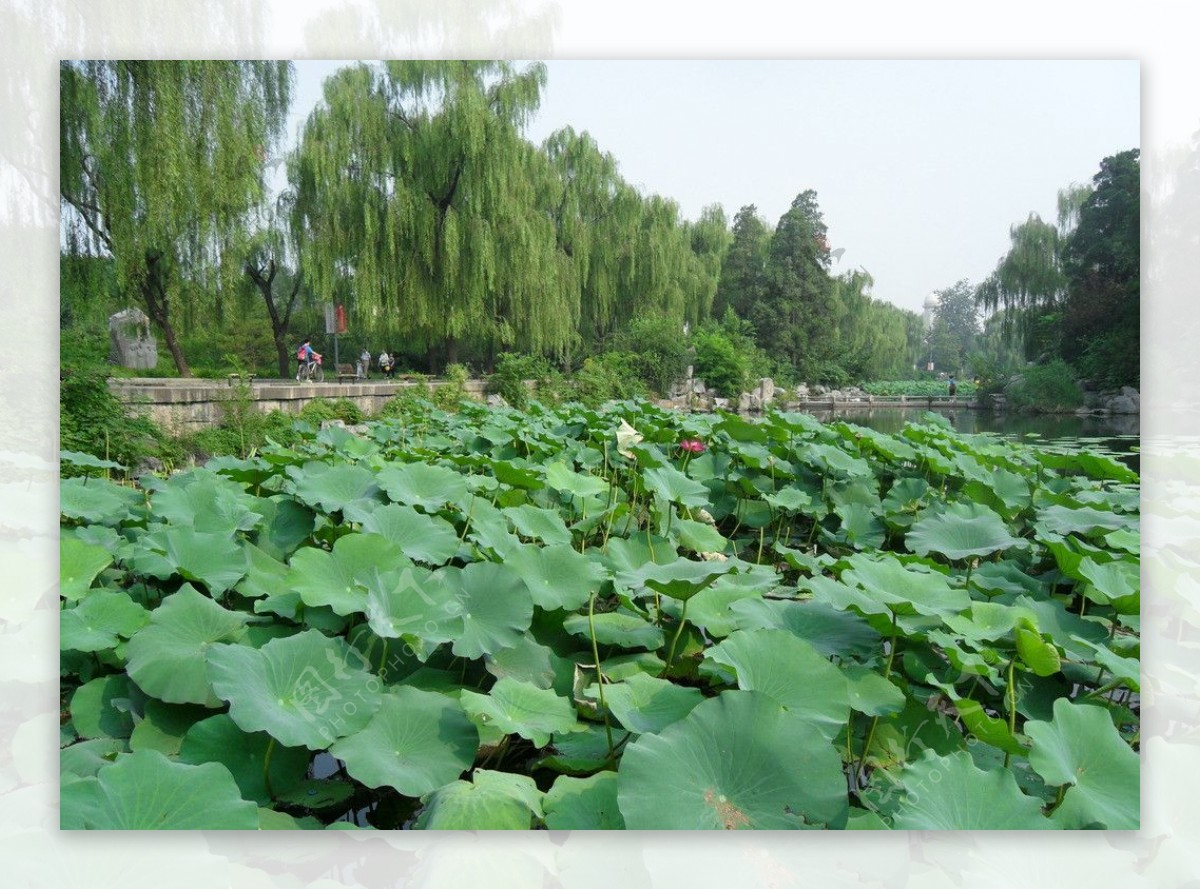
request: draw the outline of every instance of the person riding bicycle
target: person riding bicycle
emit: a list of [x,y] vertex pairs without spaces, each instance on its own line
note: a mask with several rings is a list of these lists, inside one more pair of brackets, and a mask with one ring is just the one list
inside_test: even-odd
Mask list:
[[300,372],[307,363],[314,361],[319,361],[321,357],[311,346],[311,337],[306,337],[297,351],[298,371],[298,377]]

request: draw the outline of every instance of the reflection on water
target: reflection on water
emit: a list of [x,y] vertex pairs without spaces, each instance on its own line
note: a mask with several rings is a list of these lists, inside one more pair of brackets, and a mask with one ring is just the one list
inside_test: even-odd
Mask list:
[[[995,413],[965,409],[959,410],[939,409],[934,412],[946,417],[956,431],[968,434],[989,433],[1036,442],[1070,444],[1091,451],[1113,453],[1134,470],[1138,472],[1139,415],[1088,416],[1066,415],[1029,415],[1014,413]],[[835,409],[813,410],[812,415],[825,422],[839,420],[892,434],[899,433],[907,423],[921,421],[929,409],[869,406],[857,407],[839,407]]]

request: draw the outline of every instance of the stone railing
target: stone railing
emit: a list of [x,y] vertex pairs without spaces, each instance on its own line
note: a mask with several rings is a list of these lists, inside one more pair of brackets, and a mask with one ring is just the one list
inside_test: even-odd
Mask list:
[[[143,413],[164,429],[177,435],[220,424],[224,407],[239,396],[237,381],[190,378],[109,378],[109,387],[116,397],[131,408]],[[256,409],[265,413],[276,410],[297,415],[313,399],[345,399],[355,403],[364,414],[375,414],[391,399],[402,391],[419,387],[430,390],[447,384],[443,380],[370,380],[354,383],[299,383],[283,380],[251,380],[247,383],[249,399]],[[482,399],[485,385],[482,380],[470,380],[463,386],[470,397]]]

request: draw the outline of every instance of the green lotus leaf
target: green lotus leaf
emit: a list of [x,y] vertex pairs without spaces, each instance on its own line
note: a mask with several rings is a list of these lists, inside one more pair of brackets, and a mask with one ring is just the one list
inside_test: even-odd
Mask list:
[[376,509],[363,521],[362,530],[382,537],[398,545],[406,557],[435,566],[445,563],[456,553],[459,545],[458,535],[450,523],[439,517],[420,513],[412,507],[392,504]]
[[101,459],[91,454],[68,450],[60,450],[59,455],[60,462],[82,467],[108,469],[127,470],[125,466],[114,461]]
[[569,633],[591,641],[593,624],[598,645],[614,645],[623,648],[641,648],[651,650],[659,649],[664,643],[664,634],[660,628],[629,612],[617,611],[594,615],[590,625],[588,615],[571,615],[564,619],[562,628]]
[[1019,741],[1009,728],[1003,717],[988,714],[980,703],[968,698],[960,698],[952,696],[952,700],[967,733],[972,736],[1009,754],[1024,755],[1028,754],[1028,748]]
[[508,517],[514,528],[524,537],[540,539],[545,545],[570,544],[572,537],[560,515],[554,511],[526,504],[504,508],[501,512]]
[[1039,598],[1044,597],[1047,593],[1045,583],[1030,576],[1010,562],[993,563],[989,562],[981,565],[972,572],[971,579],[971,589],[980,591],[990,597],[1005,594],[1029,594]]
[[942,512],[919,519],[906,536],[906,546],[920,556],[933,552],[954,560],[986,556],[1023,544],[1021,540],[1010,534],[1001,516],[989,508],[978,504],[955,503],[948,506]]
[[976,601],[972,603],[969,612],[964,614],[947,616],[945,624],[956,636],[971,642],[1000,640],[1009,635],[1024,614],[1020,609],[996,603]]
[[468,690],[463,691],[460,698],[461,705],[477,726],[496,727],[505,734],[516,734],[531,741],[538,748],[545,747],[552,733],[566,733],[579,731],[582,727],[569,700],[548,689],[541,689],[530,683],[506,677],[498,680],[487,695]]
[[873,473],[869,464],[864,460],[834,446],[810,442],[804,442],[796,446],[796,454],[802,461],[815,469],[822,475],[829,475],[839,478],[873,477]]
[[1040,632],[1046,635],[1065,651],[1069,659],[1091,660],[1094,652],[1086,643],[1103,644],[1109,636],[1105,627],[1067,611],[1062,603],[1047,599],[1036,599],[1023,595],[1013,599],[1013,607],[1030,616]]
[[202,704],[213,708],[221,704],[210,686],[205,664],[206,653],[213,644],[236,641],[243,636],[248,615],[227,610],[189,585],[184,585],[175,593],[165,598],[151,614],[149,623],[130,638],[126,651],[128,673],[148,694],[165,702]]
[[904,692],[889,680],[878,673],[862,665],[854,664],[845,664],[840,668],[846,679],[850,709],[872,716],[883,716],[898,713],[903,710],[906,701]]
[[753,423],[733,414],[725,414],[722,419],[714,428],[714,432],[724,432],[733,440],[737,442],[753,442],[764,443],[770,441],[770,434],[765,425]]
[[[713,584],[698,593],[688,601],[687,621],[696,627],[702,628],[710,638],[724,638],[737,629],[736,616],[730,611],[732,604],[746,600],[758,600],[762,595],[762,590],[755,585],[738,582],[750,579],[750,575],[724,575]],[[666,600],[662,603],[664,612],[678,617],[681,605],[678,601]]]
[[1088,653],[1088,659],[1101,666],[1116,678],[1121,680],[1135,692],[1140,692],[1140,660],[1133,658],[1123,657],[1110,650],[1107,646],[1085,639],[1073,634],[1069,639],[1075,644],[1076,649],[1082,649]]
[[60,540],[60,595],[68,601],[77,601],[86,596],[92,584],[98,575],[113,562],[112,554],[101,547],[86,543],[74,537],[62,536]]
[[64,517],[115,527],[128,519],[132,510],[143,505],[143,495],[134,489],[102,479],[74,477],[63,480],[60,485],[60,511]]
[[1017,650],[1023,662],[1038,676],[1047,677],[1058,673],[1061,668],[1061,658],[1058,649],[1051,640],[1047,640],[1038,630],[1036,624],[1027,618],[1021,618],[1017,623],[1014,633]]
[[120,639],[130,637],[148,621],[150,613],[123,591],[104,589],[90,591],[77,606],[60,612],[60,649],[86,652],[94,652],[112,648],[117,645]]
[[252,530],[264,517],[252,508],[258,500],[245,492],[240,484],[204,468],[198,468],[187,473],[170,477],[162,488],[154,493],[152,503],[155,514],[173,525],[190,527],[200,532],[230,536],[233,532]]
[[241,798],[234,779],[223,765],[214,762],[198,766],[173,762],[157,751],[142,751],[121,757],[118,761],[100,770],[96,777],[70,787],[84,786],[70,795],[63,794],[61,817],[62,828],[121,829],[258,829],[259,821],[256,805]]
[[378,474],[379,484],[392,501],[423,508],[427,512],[435,512],[447,504],[464,505],[468,498],[468,483],[463,475],[446,467],[424,463],[410,463],[388,466]]
[[183,737],[178,756],[180,762],[193,764],[220,763],[228,769],[235,781],[243,798],[267,806],[274,797],[295,789],[305,780],[312,754],[306,748],[272,745],[273,739],[264,732],[247,733],[241,730],[227,714],[217,714],[194,724]]
[[587,603],[590,596],[598,591],[608,576],[602,566],[565,544],[540,547],[527,546],[515,549],[505,558],[505,565],[512,569],[524,582],[535,605],[548,610],[560,609],[573,610]]
[[563,775],[559,776],[545,796],[543,802],[545,826],[551,830],[619,830],[625,827],[618,805],[617,794],[617,772],[603,771],[585,778],[579,778]]
[[1090,557],[1085,557],[1079,562],[1078,573],[1091,584],[1093,589],[1087,592],[1091,598],[1105,604],[1110,604],[1121,614],[1137,614],[1140,610],[1140,567],[1138,561],[1133,559],[1116,560],[1104,563],[1098,563]]
[[694,561],[680,558],[666,564],[648,563],[633,571],[620,573],[617,579],[622,585],[635,588],[644,587],[675,599],[686,600],[703,590],[723,575],[739,571],[737,563],[725,562]]
[[529,590],[516,571],[504,565],[491,562],[475,562],[463,568],[443,568],[437,572],[454,591],[461,608],[463,631],[452,643],[453,654],[467,658],[477,658],[516,645],[530,626],[533,613],[533,604]]
[[564,670],[569,662],[559,656],[549,647],[538,643],[531,636],[526,636],[516,645],[485,656],[485,666],[488,672],[498,679],[508,677],[530,683],[540,688],[547,689],[553,687],[560,670]]
[[423,660],[439,645],[461,637],[464,629],[463,608],[458,585],[445,572],[432,572],[419,566],[408,566],[401,569],[376,574],[365,582],[366,598],[364,608],[370,629],[382,639],[399,638],[404,640],[418,658]]
[[212,596],[219,596],[235,586],[248,571],[249,559],[241,543],[227,534],[197,532],[188,527],[169,527],[142,538],[143,547],[153,553],[160,554],[172,571],[189,581],[203,583]]
[[1135,555],[1139,554],[1141,550],[1140,533],[1139,529],[1122,528],[1105,535],[1103,540],[1108,547]]
[[417,822],[417,829],[442,830],[526,830],[532,827],[533,818],[542,816],[541,794],[531,777],[479,769],[475,771],[471,782],[457,780],[433,792]]
[[445,695],[407,687],[401,687],[383,694],[378,711],[363,729],[334,743],[329,750],[331,755],[344,761],[351,776],[371,788],[390,787],[409,797],[421,797],[456,779],[473,764],[479,744],[478,732],[457,701]]
[[1125,483],[1139,483],[1139,475],[1122,462],[1109,456],[1079,450],[1071,455],[1078,467],[1088,476],[1093,479],[1110,480]]
[[207,653],[208,670],[216,695],[230,703],[230,716],[244,732],[265,731],[286,746],[323,750],[333,741],[363,728],[379,706],[381,682],[362,668],[363,657],[342,640],[331,638],[314,629],[288,637],[271,641],[258,650],[240,645],[216,645]]
[[798,486],[790,486],[765,496],[764,500],[775,508],[783,510],[789,513],[808,513],[813,507],[815,503],[813,494],[806,489]]
[[888,530],[878,517],[876,507],[859,504],[850,504],[837,507],[835,512],[841,520],[841,535],[846,542],[858,549],[879,549],[883,544]]
[[496,460],[487,462],[487,466],[491,468],[497,480],[506,485],[531,490],[536,490],[544,488],[546,484],[545,480],[528,467],[518,465],[508,461]]
[[65,775],[70,774],[83,778],[95,776],[100,769],[111,764],[118,754],[126,752],[129,748],[124,739],[108,738],[97,738],[77,742],[60,750],[60,772]]
[[688,716],[656,734],[643,735],[626,747],[618,771],[618,802],[627,828],[634,830],[675,829],[770,829],[816,827],[843,828],[849,811],[840,755],[807,719],[782,707],[773,699],[758,692],[728,691],[695,707]]
[[293,556],[288,577],[288,587],[297,592],[307,606],[328,606],[341,616],[365,611],[367,607],[366,579],[372,580],[379,574],[401,569],[412,564],[397,544],[378,534],[349,533],[338,538],[330,553],[315,547],[302,549]]
[[1041,813],[1042,802],[1021,792],[1012,773],[1004,770],[982,770],[975,766],[968,752],[956,751],[944,757],[926,749],[922,758],[907,766],[900,775],[903,796],[893,818],[893,827],[897,829],[928,830],[1048,829],[1054,827]]
[[918,512],[925,507],[931,488],[922,477],[905,477],[894,483],[881,503],[881,508],[885,519],[892,527],[903,528],[911,526]]
[[1025,477],[1001,468],[996,468],[990,471],[986,481],[972,481],[963,486],[963,494],[973,501],[990,506],[1003,517],[1011,520],[1032,504],[1032,493],[1029,483]]
[[1029,763],[1050,786],[1068,786],[1062,802],[1051,817],[1058,828],[1072,829],[1096,826],[1112,830],[1138,829],[1140,825],[1140,758],[1122,739],[1105,709],[1098,706],[1077,704],[1063,698],[1055,701],[1052,721],[1027,721],[1023,729],[1032,741]]
[[234,589],[243,596],[254,599],[273,596],[288,589],[288,566],[257,546],[247,543],[245,550],[248,561],[247,573]]
[[[605,702],[610,712],[628,730],[638,734],[659,732],[686,716],[704,699],[699,689],[679,686],[669,681],[638,672],[617,683],[606,684],[604,688]],[[594,684],[586,691],[590,697],[598,699],[600,690]]]
[[588,723],[583,731],[553,735],[550,746],[541,758],[533,762],[531,769],[549,769],[559,773],[590,775],[608,766],[610,754],[607,733],[602,725]]
[[1035,524],[1039,534],[1050,533],[1060,535],[1077,534],[1090,537],[1098,537],[1113,531],[1136,525],[1136,519],[1129,516],[1087,507],[1072,507],[1055,504],[1038,511]]
[[310,508],[286,496],[278,495],[270,498],[258,498],[253,509],[264,516],[254,540],[258,547],[277,560],[285,560],[303,544],[313,532],[315,524],[315,514]]
[[154,750],[172,757],[178,753],[184,737],[193,724],[213,715],[212,710],[200,705],[169,704],[155,699],[145,701],[142,717],[137,723],[129,739],[129,749],[133,751]]
[[894,557],[885,554],[880,557],[858,555],[848,558],[850,568],[843,572],[842,579],[845,583],[857,585],[873,600],[884,605],[897,614],[913,614],[947,617],[961,613],[971,606],[971,600],[965,591],[952,587],[942,574],[907,567]]
[[804,717],[826,738],[832,740],[847,724],[850,714],[849,690],[846,677],[810,644],[784,630],[765,629],[749,631],[737,631],[719,644],[707,650],[702,667],[732,674],[733,680],[740,689],[759,692],[772,698],[791,711]]
[[865,657],[877,651],[880,644],[880,635],[855,613],[838,609],[826,603],[815,601],[786,601],[749,599],[733,603],[730,608],[736,628],[749,630],[771,628],[783,629],[808,642],[824,656],[842,658]]
[[[344,509],[355,502],[372,496],[377,491],[377,477],[365,468],[345,463],[334,465],[317,462],[310,462],[301,467],[288,467],[287,474],[293,478],[296,496],[304,503],[328,514]],[[378,475],[378,486],[384,486],[384,473]]]
[[678,535],[680,543],[683,547],[696,553],[723,553],[728,546],[729,542],[716,528],[706,523],[681,518],[675,521],[674,528]]
[[546,483],[555,490],[583,498],[599,494],[608,490],[609,486],[605,480],[597,476],[578,473],[572,470],[563,461],[556,461],[546,466]]
[[709,493],[706,487],[670,465],[645,470],[642,477],[645,489],[668,502],[691,507],[702,507],[708,505]]

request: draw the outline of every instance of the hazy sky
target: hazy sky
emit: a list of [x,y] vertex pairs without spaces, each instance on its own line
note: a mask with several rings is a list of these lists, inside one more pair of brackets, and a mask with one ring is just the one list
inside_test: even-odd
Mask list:
[[[587,132],[618,161],[621,175],[644,193],[654,192],[678,201],[683,216],[694,220],[706,204],[721,203],[731,223],[739,208],[751,203],[772,228],[800,191],[815,189],[834,249],[845,248],[833,272],[862,268],[875,278],[874,296],[919,312],[926,295],[966,277],[975,284],[991,272],[1009,245],[1009,227],[1035,212],[1053,221],[1059,188],[1092,179],[1103,157],[1140,145],[1139,65],[1137,61],[558,61],[548,61],[548,81],[538,114],[526,133],[536,143],[566,124]],[[342,62],[297,62],[297,95],[292,124],[294,130],[319,98],[321,81]]]

